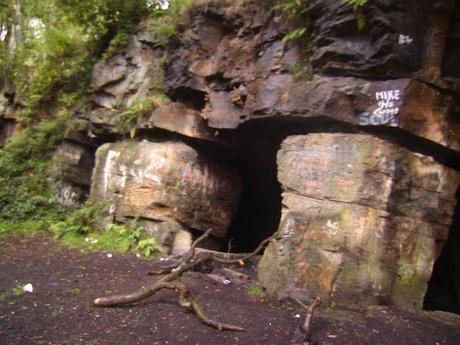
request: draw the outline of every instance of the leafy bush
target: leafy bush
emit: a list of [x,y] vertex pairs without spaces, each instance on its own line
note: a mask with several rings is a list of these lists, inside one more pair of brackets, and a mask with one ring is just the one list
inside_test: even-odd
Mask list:
[[51,227],[55,234],[55,239],[61,239],[70,233],[83,236],[86,235],[92,231],[99,229],[101,220],[106,212],[106,207],[100,204],[90,201],[83,208],[76,210],[65,220],[51,225]]
[[157,242],[154,238],[150,238],[142,240],[141,240],[137,243],[136,250],[138,253],[145,257],[150,257],[153,253],[161,250],[161,248]]
[[155,253],[161,251],[161,248],[154,238],[149,238],[142,226],[138,225],[136,219],[130,227],[119,224],[110,224],[107,230],[101,229],[101,221],[107,214],[105,206],[89,201],[84,208],[74,211],[66,220],[50,225],[53,231],[56,239],[62,240],[66,245],[73,247],[82,247],[92,251],[104,251],[119,252],[123,253],[132,250],[136,251],[141,255],[145,257],[149,257]]
[[[0,218],[5,232],[5,228],[13,229],[21,222],[27,222],[29,227],[33,221],[45,227],[49,222],[66,215],[68,210],[57,202],[53,188],[46,181],[51,156],[54,150],[61,141],[64,130],[65,115],[51,120],[47,120],[35,126],[27,128],[21,133],[10,139],[0,151]],[[7,226],[8,222],[12,227]]]
[[154,45],[158,47],[166,47],[169,43],[171,38],[178,34],[178,28],[186,23],[187,13],[194,1],[195,0],[171,0],[169,7],[165,9],[155,8],[151,13],[149,23],[151,31],[156,34],[156,40]]
[[288,41],[298,40],[305,35],[308,25],[308,2],[300,0],[280,0],[282,1],[277,1],[277,5],[273,6],[272,10],[283,14],[298,27],[292,31],[286,34],[283,39],[283,43],[290,42]]
[[261,286],[257,285],[253,285],[249,287],[248,287],[247,291],[248,295],[252,298],[259,299],[263,299],[267,298],[267,295],[265,291]]

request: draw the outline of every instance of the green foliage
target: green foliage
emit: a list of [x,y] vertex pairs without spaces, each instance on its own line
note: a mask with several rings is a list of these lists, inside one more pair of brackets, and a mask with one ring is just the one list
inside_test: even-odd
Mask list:
[[27,228],[22,231],[34,231],[42,227],[46,228],[49,223],[67,214],[68,210],[57,202],[53,188],[47,183],[46,179],[52,153],[57,146],[61,142],[66,116],[60,116],[51,120],[47,120],[27,129],[10,139],[0,151],[0,235],[9,234],[19,230],[20,225]]
[[124,32],[120,32],[115,35],[115,36],[111,41],[109,46],[102,56],[104,60],[107,60],[112,56],[128,46],[129,42],[129,35]]
[[259,299],[263,299],[267,298],[267,295],[265,291],[261,286],[257,285],[253,285],[249,287],[248,287],[247,291],[248,295],[252,298]]
[[99,229],[100,222],[106,212],[106,206],[90,201],[83,208],[76,210],[65,220],[51,225],[51,227],[55,234],[55,239],[61,239],[69,233],[79,235],[86,235],[90,232]]
[[31,113],[28,117],[35,116],[33,112],[38,110],[41,102],[53,101],[52,97],[58,92],[62,93],[79,91],[83,92],[89,82],[89,78],[92,65],[94,61],[90,56],[86,46],[87,41],[82,31],[77,27],[69,24],[64,27],[54,28],[49,28],[43,38],[34,40],[20,49],[19,60],[21,64],[15,72],[16,79],[26,74],[27,78],[23,80],[28,84],[20,83],[17,87],[17,91],[25,100],[26,106]]
[[283,43],[286,43],[290,41],[295,41],[299,39],[305,34],[306,30],[306,28],[299,28],[292,31],[291,31],[284,36],[282,40]]
[[279,3],[273,7],[273,10],[278,11],[280,11],[286,14],[291,18],[300,17],[308,13],[308,3],[307,1],[297,0],[284,0]]
[[[309,19],[308,14],[309,0],[278,0],[276,5],[271,9],[280,12],[287,16],[287,17],[297,28],[287,33],[283,39],[283,43],[286,43],[290,41],[300,41],[307,33]],[[358,13],[358,26],[359,30],[363,29],[365,25],[365,16],[361,13],[361,9],[369,0],[342,0],[343,3],[353,6],[354,10]]]
[[[91,69],[96,59],[106,50],[104,56],[107,57],[127,44],[128,34],[141,19],[147,16],[152,9],[156,7],[158,1],[132,0],[47,0],[43,1],[21,0],[22,6],[20,31],[24,39],[15,43],[13,53],[8,46],[7,39],[0,41],[0,72],[13,83],[16,101],[26,106],[20,113],[23,118],[30,121],[34,119],[45,110],[63,93],[79,91],[83,93],[87,88],[91,74]],[[14,12],[14,0],[4,0],[4,6],[0,6],[0,33],[11,38],[13,24],[19,15]]]
[[5,301],[7,299],[8,295],[6,292],[2,291],[0,291],[0,303]]
[[23,284],[18,284],[13,290],[13,295],[19,297],[24,295],[25,293],[25,291],[23,289]]
[[131,132],[132,138],[136,134],[132,132],[135,127],[137,120],[139,117],[152,111],[161,105],[169,102],[169,98],[161,91],[157,91],[156,93],[150,96],[141,97],[136,100],[133,105],[124,111],[119,114],[119,119],[117,125],[118,130],[124,133]]
[[279,12],[285,15],[289,21],[291,21],[296,28],[286,34],[283,38],[282,42],[286,43],[290,41],[299,41],[306,36],[308,28],[309,23],[308,8],[308,1],[296,0],[283,0],[276,2],[278,3],[271,10]]
[[137,244],[136,249],[139,254],[145,257],[149,257],[154,253],[161,250],[161,248],[157,242],[154,238],[147,238],[149,239],[144,239],[139,241]]
[[[49,0],[42,1],[21,0],[21,12],[15,11],[15,0],[5,0],[0,7],[0,32],[6,39],[0,41],[0,69],[2,79],[6,78],[13,84],[17,113],[22,119],[22,124],[30,125],[19,134],[10,139],[0,151],[0,236],[35,231],[48,228],[51,223],[56,224],[71,212],[57,202],[54,189],[47,181],[47,174],[53,152],[62,139],[69,114],[85,93],[91,77],[91,69],[99,53],[103,51],[112,37],[114,38],[107,54],[126,45],[129,31],[141,18],[149,13],[158,1],[130,0]],[[16,41],[12,52],[7,38],[12,36],[12,23],[18,23],[22,39]],[[79,231],[83,230],[90,225],[82,225]],[[73,219],[72,222],[78,223],[81,219]]]
[[360,30],[361,32],[364,28],[366,23],[366,19],[364,14],[362,13],[361,8],[369,1],[367,0],[342,0],[343,3],[353,6],[354,11],[357,12],[358,16],[357,23],[359,32]]
[[161,9],[155,8],[151,13],[149,24],[150,30],[155,34],[156,38],[154,45],[158,47],[166,47],[169,43],[171,38],[177,34],[179,27],[186,24],[187,12],[191,7],[195,0],[171,0],[168,9]]
[[66,11],[69,20],[76,23],[84,29],[86,34],[92,41],[95,53],[100,49],[99,43],[109,42],[118,33],[129,33],[137,23],[153,9],[157,7],[158,1],[132,0],[55,0],[59,7]]
[[75,247],[84,248],[90,251],[106,251],[123,253],[132,250],[136,251],[141,255],[145,257],[149,257],[156,253],[161,251],[161,248],[154,238],[149,238],[146,233],[143,227],[138,224],[136,220],[129,226],[118,224],[110,224],[107,230],[101,229],[102,219],[107,215],[106,206],[89,201],[84,208],[75,211],[65,220],[51,225],[51,228],[55,235],[55,239],[59,239],[65,244],[71,247]]
[[342,2],[343,2],[350,5],[354,7],[355,10],[359,9],[359,8],[364,6],[368,1],[369,0],[342,0]]

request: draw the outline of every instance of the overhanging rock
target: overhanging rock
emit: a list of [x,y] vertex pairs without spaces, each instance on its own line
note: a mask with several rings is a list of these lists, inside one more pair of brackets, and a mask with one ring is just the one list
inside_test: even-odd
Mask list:
[[435,162],[431,158],[416,154],[371,136],[356,134],[311,134],[306,136],[291,136],[284,141],[278,155],[278,177],[284,190],[282,217],[278,237],[268,247],[259,265],[259,278],[270,294],[281,296],[291,295],[320,296],[327,302],[334,304],[362,303],[367,304],[392,304],[410,307],[421,308],[433,265],[446,239],[455,204],[455,193],[460,181],[458,173]]

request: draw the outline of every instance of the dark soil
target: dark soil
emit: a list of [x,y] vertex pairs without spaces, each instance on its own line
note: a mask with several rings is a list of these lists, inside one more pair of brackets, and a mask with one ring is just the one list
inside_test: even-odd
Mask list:
[[[246,332],[219,331],[201,323],[194,314],[179,306],[177,302],[177,295],[171,291],[162,291],[141,304],[122,307],[90,310],[89,305],[92,298],[112,293],[127,292],[157,278],[147,275],[155,263],[142,260],[131,254],[108,257],[106,253],[85,254],[79,250],[66,248],[55,242],[46,233],[34,236],[9,238],[0,244],[0,345],[76,344],[98,345],[107,344],[165,344],[180,345],[201,344],[205,345],[248,344],[283,345],[290,344],[300,319],[295,315],[302,311],[296,306],[263,300],[248,295],[248,286],[255,283],[235,284],[225,284],[202,273],[189,274],[186,281],[194,291],[200,293],[200,300],[212,319],[246,327]],[[389,344],[430,344],[435,345],[460,344],[460,316],[438,312],[431,313],[423,312],[416,313],[385,307],[371,307],[342,310],[321,310],[314,316],[312,342],[316,344]],[[19,296],[14,296],[13,289],[31,282],[35,291]],[[242,268],[247,273],[251,273],[248,268]]]

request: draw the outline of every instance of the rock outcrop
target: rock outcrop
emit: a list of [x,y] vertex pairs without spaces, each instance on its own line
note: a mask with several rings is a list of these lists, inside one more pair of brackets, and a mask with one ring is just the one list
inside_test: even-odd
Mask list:
[[17,129],[18,121],[14,115],[8,100],[2,92],[0,95],[0,145],[2,147],[6,140],[13,135]]
[[[310,296],[318,294],[333,303],[393,304],[421,308],[433,265],[447,239],[456,201],[454,196],[459,184],[458,174],[450,168],[460,170],[460,88],[457,55],[459,4],[452,1],[418,1],[416,5],[396,0],[372,0],[358,12],[339,0],[309,0],[309,22],[300,43],[282,39],[295,28],[286,15],[267,9],[261,2],[248,0],[236,3],[204,1],[188,10],[189,19],[165,49],[159,46],[146,21],[131,35],[128,47],[95,65],[90,92],[91,108],[77,116],[63,146],[56,155],[55,178],[62,181],[63,203],[81,204],[90,187],[93,198],[110,203],[114,221],[124,222],[139,216],[145,226],[167,248],[179,251],[191,242],[191,230],[204,231],[211,227],[221,243],[233,239],[230,229],[257,208],[257,217],[269,209],[272,224],[281,206],[261,207],[278,190],[262,183],[281,183],[283,190],[280,235],[266,250],[260,268],[261,280],[271,294]],[[251,221],[245,236],[250,239],[266,237],[275,230]],[[242,176],[256,166],[273,166],[266,176],[278,175],[278,179]],[[96,167],[91,182],[89,177],[97,147]],[[460,248],[457,239],[445,248]],[[460,275],[458,265],[448,273]],[[256,198],[246,195],[255,191],[261,194]],[[454,291],[460,291],[457,281]]]
[[416,154],[368,135],[346,134],[311,134],[307,136],[288,137],[283,143],[278,155],[278,175],[283,187],[283,214],[278,238],[269,245],[259,267],[259,277],[270,293],[285,296],[291,293],[304,293],[310,296],[320,295],[326,302],[336,304],[358,303],[375,304],[386,303],[409,307],[421,308],[433,265],[447,237],[455,205],[455,192],[460,180],[460,174],[437,163],[428,157]]
[[238,174],[229,166],[207,153],[198,151],[183,143],[175,141],[159,142],[134,142],[126,141],[102,146],[97,151],[96,165],[93,173],[91,195],[93,200],[108,204],[110,214],[117,222],[125,222],[131,218],[138,217],[147,230],[164,245],[177,250],[173,245],[176,234],[184,231],[213,229],[213,235],[218,238],[224,238],[238,204],[241,191],[241,184]]

